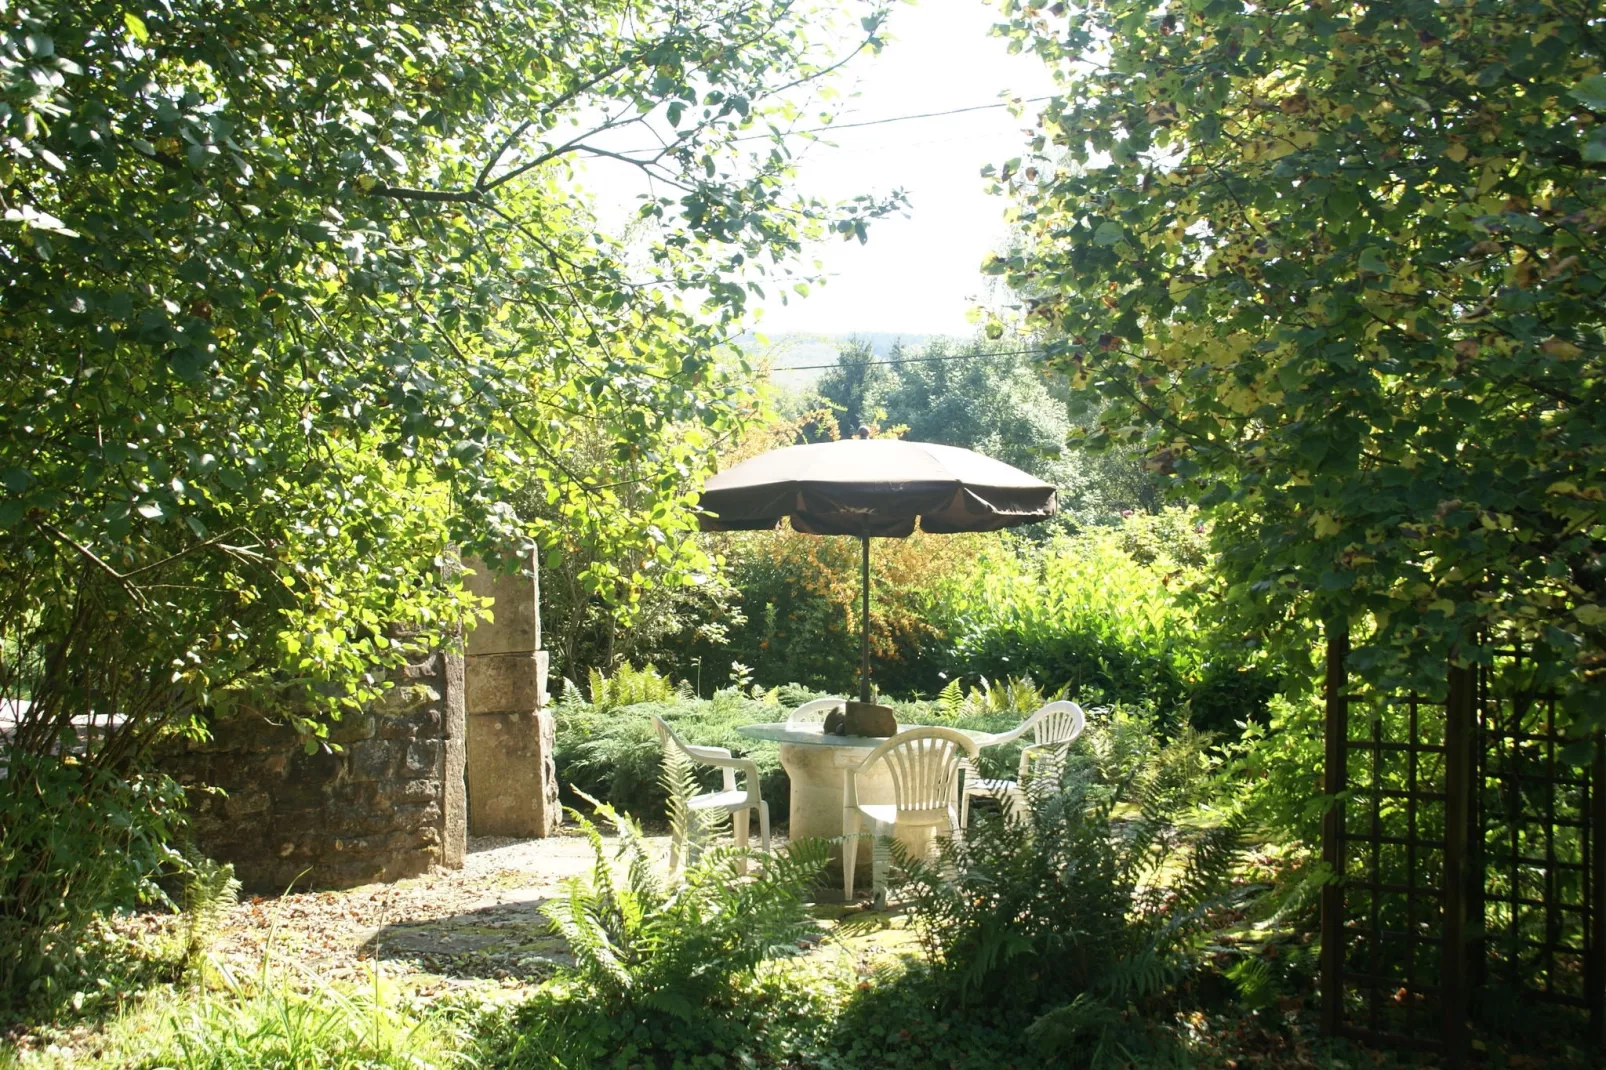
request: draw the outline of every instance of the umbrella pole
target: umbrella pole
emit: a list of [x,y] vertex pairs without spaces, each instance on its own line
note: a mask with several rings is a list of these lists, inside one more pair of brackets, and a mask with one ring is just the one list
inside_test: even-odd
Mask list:
[[861,665],[860,678],[860,701],[866,703],[871,702],[870,681],[869,610],[870,604],[870,537],[861,535],[862,557]]

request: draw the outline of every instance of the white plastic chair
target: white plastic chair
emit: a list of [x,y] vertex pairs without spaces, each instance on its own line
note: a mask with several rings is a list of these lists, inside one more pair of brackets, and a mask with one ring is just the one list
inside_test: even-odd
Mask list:
[[838,697],[828,697],[809,701],[790,712],[786,722],[789,726],[802,724],[821,723],[831,711],[845,707],[845,700]]
[[1076,702],[1056,701],[1044,705],[1014,729],[988,738],[982,745],[991,747],[1014,742],[1029,731],[1033,733],[1033,742],[1022,750],[1016,779],[983,779],[977,776],[973,763],[965,768],[961,821],[968,826],[970,803],[973,797],[997,798],[1005,807],[1020,807],[1026,799],[1022,785],[1032,776],[1049,776],[1057,779],[1062,775],[1067,747],[1083,732],[1086,722],[1085,713]]
[[[759,817],[761,847],[767,854],[770,850],[770,822],[768,806],[759,793],[759,777],[755,761],[733,757],[728,749],[687,744],[661,717],[653,716],[653,725],[666,751],[672,745],[693,762],[722,769],[722,790],[694,796],[687,801],[688,816],[712,810],[724,810],[731,815],[735,844],[746,848],[749,840],[749,811],[756,809]],[[681,843],[681,837],[689,830],[681,829],[671,843],[670,870],[677,868],[683,849],[689,864],[694,844]],[[745,774],[746,788],[739,788],[735,777],[738,772]],[[740,866],[745,874],[745,860]]]
[[[887,840],[899,826],[931,828],[952,836],[963,826],[958,796],[958,778],[963,759],[975,760],[979,750],[977,742],[955,729],[925,726],[899,733],[873,749],[860,765],[844,770],[844,832],[843,865],[845,901],[852,902],[858,846],[854,839],[867,821],[872,838],[872,890],[877,902],[884,902],[888,854]],[[868,804],[859,802],[857,777],[884,761],[894,788],[893,804]]]

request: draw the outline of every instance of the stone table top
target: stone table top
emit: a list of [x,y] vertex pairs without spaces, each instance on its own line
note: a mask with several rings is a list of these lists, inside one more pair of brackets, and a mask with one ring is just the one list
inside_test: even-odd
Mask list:
[[[738,733],[748,738],[785,744],[861,749],[869,750],[887,741],[887,737],[825,735],[821,723],[790,724],[786,722],[774,722],[745,725],[737,728]],[[959,731],[980,743],[985,743],[991,736],[987,733],[960,729]],[[898,728],[900,732],[925,726],[900,724]]]

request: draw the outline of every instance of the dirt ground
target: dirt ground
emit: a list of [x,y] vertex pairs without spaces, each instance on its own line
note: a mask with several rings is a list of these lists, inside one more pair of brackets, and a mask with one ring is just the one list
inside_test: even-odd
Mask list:
[[[561,940],[549,934],[538,907],[558,892],[563,880],[589,872],[594,859],[588,840],[573,831],[540,840],[471,838],[462,870],[445,870],[389,884],[375,884],[344,891],[293,893],[278,898],[244,898],[228,915],[211,953],[220,969],[248,976],[261,968],[264,961],[338,979],[365,976],[364,961],[376,959],[405,973],[539,981],[568,960]],[[654,848],[667,858],[668,837],[648,837]]]
[[[247,897],[230,911],[210,951],[216,969],[245,980],[267,965],[341,981],[368,977],[368,963],[377,960],[391,977],[411,979],[424,993],[463,981],[500,980],[511,988],[537,983],[571,961],[562,940],[551,933],[539,908],[571,877],[590,873],[594,860],[589,842],[577,830],[567,829],[555,837],[535,840],[471,838],[464,867],[388,884],[376,884],[338,892],[307,892],[269,898]],[[908,941],[895,910],[877,939],[855,940],[855,952],[877,954]],[[667,862],[669,840],[665,834],[646,837],[659,861]],[[822,904],[816,912],[829,929],[844,909]],[[171,925],[173,919],[147,916],[148,926]]]

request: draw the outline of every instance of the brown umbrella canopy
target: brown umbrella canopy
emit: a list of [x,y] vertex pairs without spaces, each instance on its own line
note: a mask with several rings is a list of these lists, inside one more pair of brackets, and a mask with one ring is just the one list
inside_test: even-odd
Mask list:
[[790,517],[794,529],[805,533],[905,538],[912,533],[918,516],[921,529],[933,533],[995,530],[1045,519],[1058,511],[1054,487],[1002,462],[959,447],[889,439],[854,439],[782,448],[748,460],[707,480],[701,499],[703,531],[766,529],[776,527],[782,517]]
[[871,537],[908,537],[918,521],[922,530],[935,534],[995,530],[1045,519],[1057,511],[1055,487],[999,461],[959,447],[891,439],[854,439],[781,448],[747,460],[707,480],[701,498],[700,527],[706,531],[773,529],[787,516],[795,530],[809,534],[858,536],[862,544],[862,590],[860,700],[870,700],[869,627],[869,541]]

